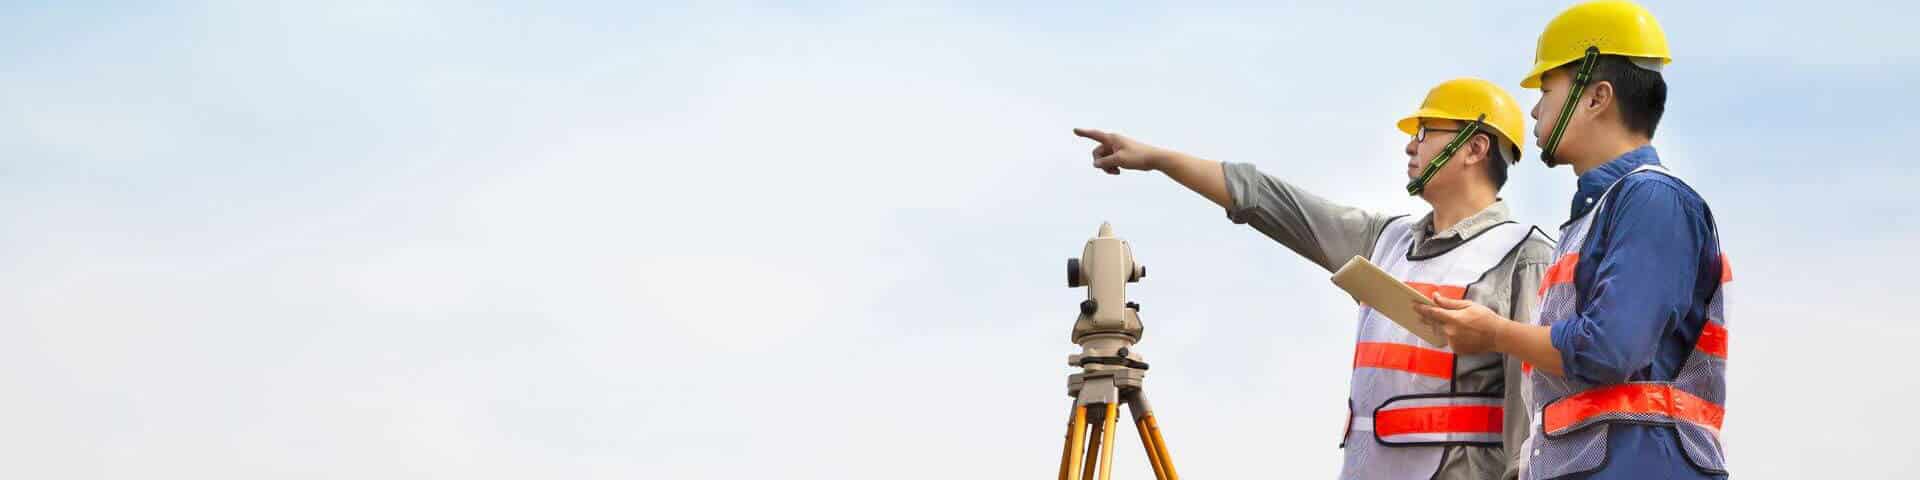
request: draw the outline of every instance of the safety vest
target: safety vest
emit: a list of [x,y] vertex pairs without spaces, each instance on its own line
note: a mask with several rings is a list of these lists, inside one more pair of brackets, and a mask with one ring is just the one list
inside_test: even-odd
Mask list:
[[[1456,391],[1456,383],[1471,385],[1501,385],[1498,381],[1455,382],[1467,375],[1503,375],[1502,357],[1492,353],[1458,356],[1449,349],[1431,345],[1370,307],[1361,307],[1349,398],[1349,421],[1343,444],[1345,457],[1341,479],[1430,479],[1440,467],[1446,446],[1461,445],[1485,447],[1501,447],[1503,420],[1502,391]],[[1389,222],[1376,242],[1371,261],[1424,294],[1464,299],[1468,291],[1528,237],[1533,228],[1510,222],[1491,227],[1448,251],[1422,256],[1410,255],[1417,219],[1401,217]]]
[[[1637,381],[1599,386],[1526,368],[1528,381],[1521,391],[1532,413],[1532,429],[1526,447],[1525,479],[1548,479],[1595,470],[1607,462],[1608,426],[1611,422],[1674,427],[1687,458],[1698,468],[1709,473],[1724,473],[1726,469],[1719,433],[1724,411],[1728,331],[1724,311],[1725,283],[1732,278],[1725,257],[1721,256],[1722,284],[1712,295],[1703,332],[1674,379],[1663,381]],[[1547,327],[1578,312],[1574,277],[1582,246],[1588,241],[1593,221],[1607,206],[1607,196],[1620,184],[1617,180],[1601,197],[1600,203],[1585,215],[1563,227],[1561,240],[1556,250],[1556,263],[1547,270],[1541,289],[1541,307],[1534,323]],[[1680,179],[1657,165],[1646,165],[1627,175],[1652,172]]]

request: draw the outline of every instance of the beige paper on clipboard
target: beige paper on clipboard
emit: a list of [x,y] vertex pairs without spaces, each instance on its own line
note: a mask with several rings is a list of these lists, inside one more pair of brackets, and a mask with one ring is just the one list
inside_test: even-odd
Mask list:
[[1446,347],[1447,340],[1443,332],[1422,320],[1418,312],[1413,309],[1412,304],[1417,303],[1433,305],[1433,301],[1389,274],[1363,257],[1355,256],[1336,272],[1331,278],[1333,283],[1349,293],[1359,302],[1372,308],[1427,342],[1439,347]]

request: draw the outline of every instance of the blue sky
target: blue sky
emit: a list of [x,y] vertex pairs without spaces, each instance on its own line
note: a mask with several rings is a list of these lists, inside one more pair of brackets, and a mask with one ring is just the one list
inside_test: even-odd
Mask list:
[[[943,4],[753,4],[344,2],[63,3],[0,6],[0,266],[0,383],[5,477],[420,478],[870,478],[1047,475],[1057,458],[1074,291],[1061,287],[1060,262],[1108,219],[1155,274],[1132,291],[1145,310],[1151,387],[1181,472],[1198,477],[1329,477],[1336,473],[1354,309],[1318,270],[1155,173],[1109,177],[1090,168],[1074,126],[1105,128],[1214,159],[1247,162],[1336,200],[1397,213],[1424,209],[1401,193],[1404,136],[1391,127],[1436,82],[1461,75],[1491,78],[1530,105],[1537,94],[1516,88],[1540,28],[1562,5],[1485,3],[1345,5]],[[1734,264],[1729,456],[1743,478],[1903,477],[1920,469],[1897,433],[1920,423],[1866,408],[1920,392],[1898,369],[1920,328],[1896,315],[1920,222],[1906,198],[1920,175],[1903,151],[1913,136],[1920,57],[1903,37],[1911,5],[1651,2],[1673,43],[1672,100],[1655,145],[1714,205]],[[1504,194],[1525,222],[1562,222],[1573,174],[1541,168],[1530,150]],[[1151,478],[1130,438],[1123,438],[1117,478]]]

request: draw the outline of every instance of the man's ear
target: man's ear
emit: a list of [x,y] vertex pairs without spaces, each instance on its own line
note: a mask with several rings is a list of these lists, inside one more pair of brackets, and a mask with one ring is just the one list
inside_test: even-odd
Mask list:
[[1590,117],[1597,117],[1605,111],[1613,107],[1616,99],[1614,88],[1610,81],[1593,81],[1587,89],[1587,98],[1582,102]]
[[1463,146],[1465,151],[1460,153],[1465,154],[1466,158],[1463,162],[1469,165],[1477,165],[1479,162],[1490,159],[1493,146],[1489,142],[1489,136],[1477,133],[1467,140],[1469,141]]

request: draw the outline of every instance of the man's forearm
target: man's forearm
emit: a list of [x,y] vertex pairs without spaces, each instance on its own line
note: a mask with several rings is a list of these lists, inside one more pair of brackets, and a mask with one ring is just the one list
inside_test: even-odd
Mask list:
[[1529,364],[1535,369],[1539,369],[1556,376],[1564,376],[1561,354],[1552,344],[1549,327],[1507,321],[1503,321],[1500,329],[1496,331],[1494,349]]
[[1233,208],[1233,201],[1227,185],[1222,163],[1172,151],[1166,151],[1155,165],[1156,169],[1183,185],[1224,208]]

